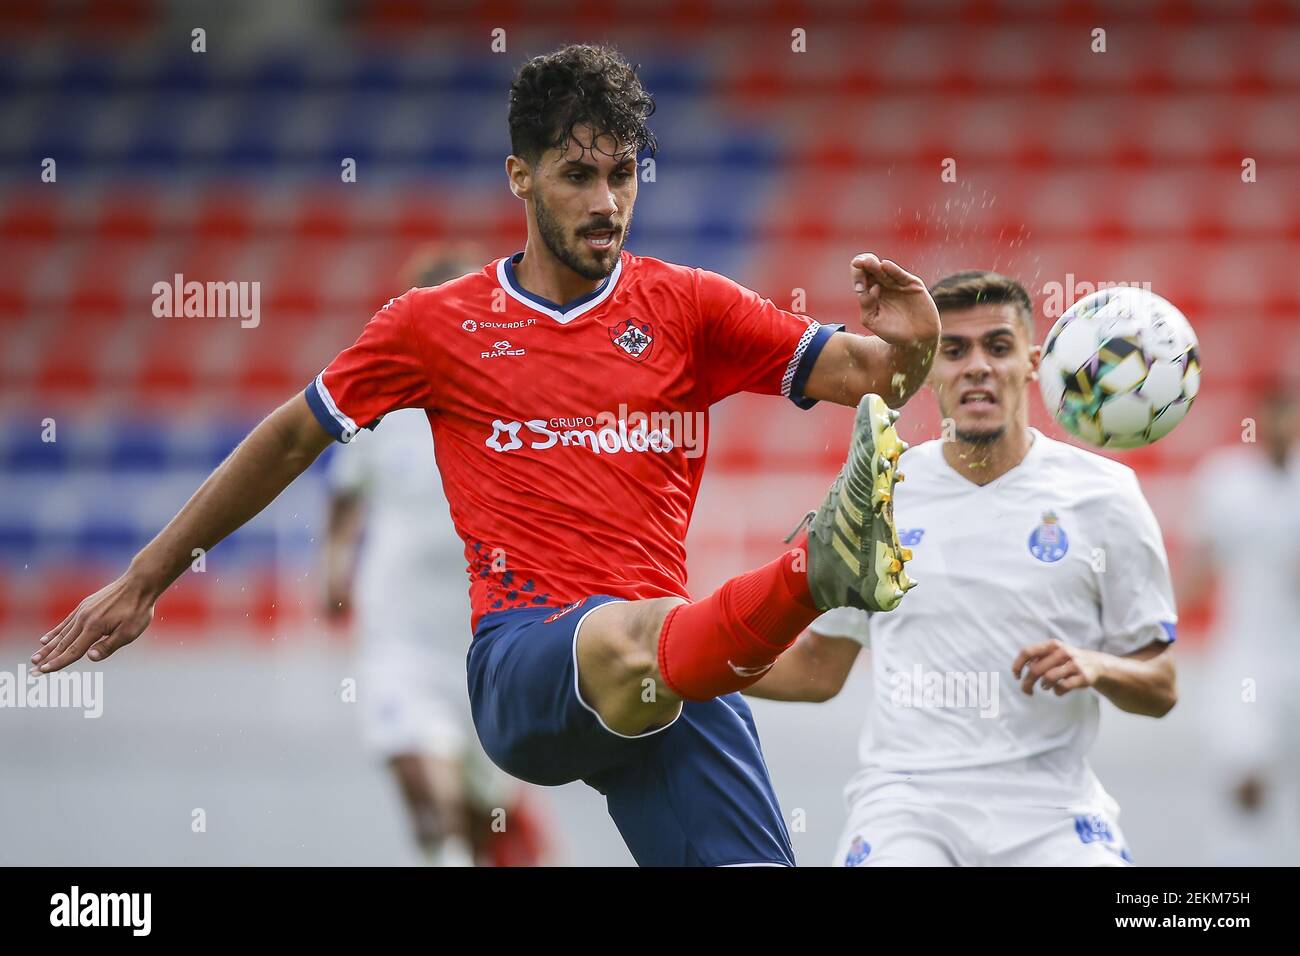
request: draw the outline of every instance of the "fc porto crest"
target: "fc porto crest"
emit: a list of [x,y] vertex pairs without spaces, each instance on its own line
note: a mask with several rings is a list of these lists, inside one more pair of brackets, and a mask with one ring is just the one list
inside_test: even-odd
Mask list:
[[1114,836],[1108,821],[1101,814],[1092,813],[1075,816],[1075,829],[1082,843],[1099,842],[1114,843]]
[[1069,545],[1068,538],[1063,528],[1060,527],[1057,515],[1049,510],[1043,514],[1041,524],[1033,530],[1029,538],[1028,547],[1032,556],[1045,563],[1053,563],[1059,561],[1066,555]]
[[635,361],[643,363],[653,350],[654,337],[651,325],[635,318],[631,318],[608,328],[612,343]]
[[871,845],[860,836],[855,836],[846,855],[844,866],[849,867],[856,867],[864,864],[871,852]]

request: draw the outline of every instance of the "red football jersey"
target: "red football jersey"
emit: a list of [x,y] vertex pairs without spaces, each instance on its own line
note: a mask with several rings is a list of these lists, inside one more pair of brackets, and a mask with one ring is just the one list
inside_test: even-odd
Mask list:
[[399,407],[426,409],[451,517],[466,547],[474,627],[484,614],[509,608],[564,605],[594,593],[637,599],[674,595],[688,598],[684,542],[706,457],[708,408],[739,390],[785,395],[804,408],[813,405],[802,393],[816,356],[836,329],[787,311],[719,274],[623,252],[613,273],[594,292],[561,306],[520,288],[513,270],[522,253],[436,287],[413,289],[389,302],[369,321],[357,342],[338,356],[306,390],[307,400],[323,425],[342,442]]

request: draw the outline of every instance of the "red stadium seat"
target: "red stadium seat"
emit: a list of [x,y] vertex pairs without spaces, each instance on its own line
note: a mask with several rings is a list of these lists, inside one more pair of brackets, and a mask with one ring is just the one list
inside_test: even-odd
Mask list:
[[194,235],[208,239],[244,240],[252,234],[254,228],[256,195],[246,195],[243,189],[236,186],[223,185],[209,191],[200,202],[191,225]]
[[144,241],[153,239],[158,230],[155,198],[151,193],[134,189],[124,192],[114,189],[103,195],[91,233],[92,238],[103,242]]
[[183,579],[166,592],[156,605],[154,621],[149,632],[163,638],[171,632],[183,632],[200,636],[211,632],[215,620],[208,586],[191,584],[187,579]]
[[176,320],[159,320],[169,323],[148,339],[149,344],[142,355],[133,377],[137,400],[143,408],[169,403],[193,390],[200,380],[194,363],[212,351],[209,343],[211,333],[206,319],[182,319]]
[[352,224],[352,212],[346,186],[302,194],[297,200],[298,207],[291,226],[293,236],[300,240],[341,240],[353,235]]
[[[682,134],[702,123],[760,146],[756,187],[731,225],[745,233],[744,260],[725,260],[732,275],[784,305],[799,286],[814,318],[857,325],[856,308],[845,282],[849,255],[876,248],[931,279],[956,268],[985,265],[1022,277],[1036,299],[1040,336],[1055,316],[1043,311],[1053,282],[1146,281],[1186,311],[1201,337],[1206,384],[1193,412],[1174,434],[1148,449],[1120,455],[1166,498],[1207,449],[1236,441],[1261,384],[1300,364],[1300,275],[1293,250],[1300,241],[1300,127],[1293,114],[1300,78],[1293,7],[1279,0],[1259,0],[1230,9],[1204,1],[1160,3],[1152,23],[1120,0],[1071,0],[1053,25],[1025,2],[933,2],[918,12],[899,2],[815,4],[799,0],[682,0],[657,7],[632,0],[470,4],[451,10],[430,0],[380,0],[346,12],[401,57],[422,58],[432,20],[477,30],[485,24],[519,28],[636,26],[638,43],[683,57],[696,84]],[[301,388],[403,286],[397,274],[413,247],[450,238],[478,240],[489,257],[523,247],[520,204],[496,185],[463,189],[443,176],[343,186],[289,173],[307,145],[286,146],[283,179],[250,165],[244,180],[197,166],[198,186],[150,187],[148,176],[79,180],[74,191],[33,185],[0,190],[0,329],[24,337],[6,349],[7,393],[20,408],[120,402],[123,409],[255,415]],[[730,498],[698,509],[690,552],[695,592],[767,557],[842,460],[847,411],[802,414],[767,397],[738,396],[713,411],[711,478]],[[159,609],[164,629],[250,627],[266,634],[311,616],[283,580],[240,588],[228,580],[185,587]],[[260,328],[240,330],[236,319],[155,320],[149,313],[148,283],[179,272],[189,279],[261,281]],[[0,30],[23,37],[56,16],[72,30],[115,33],[156,27],[163,12],[155,0],[34,2],[0,6]],[[0,621],[66,611],[104,581],[73,568],[59,585],[0,577]],[[700,220],[728,211],[732,169],[691,152],[690,173],[709,206]],[[939,428],[933,399],[924,394],[912,402],[900,426],[907,440],[924,440]],[[792,25],[808,28],[808,55],[789,52]],[[668,224],[666,246],[699,224],[685,216]],[[1108,26],[1109,50],[1091,53],[1090,29]],[[1062,434],[1034,399],[1033,422],[1055,437]],[[1258,184],[1240,182],[1241,160],[1258,160]],[[940,181],[940,163],[956,158],[958,183]],[[696,150],[700,143],[665,135],[665,147]],[[314,109],[323,88],[304,91],[301,108]]]
[[36,367],[32,382],[37,394],[65,400],[89,398],[101,386],[105,373],[101,360],[105,347],[112,334],[112,329],[105,323],[80,323],[74,334],[69,334],[49,340],[50,346],[43,359]]
[[14,191],[0,209],[0,239],[11,240],[53,240],[59,236],[63,208],[60,195],[51,190],[41,194],[28,191]]

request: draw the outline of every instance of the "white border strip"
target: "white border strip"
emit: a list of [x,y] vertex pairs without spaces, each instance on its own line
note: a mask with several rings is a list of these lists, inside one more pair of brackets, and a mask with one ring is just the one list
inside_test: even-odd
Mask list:
[[355,422],[340,410],[323,382],[323,370],[316,378],[314,383],[319,397],[331,415],[343,430],[340,441],[347,443],[356,435],[359,430]]
[[763,867],[790,868],[789,864],[773,862],[752,862],[750,863],[741,863],[719,864],[714,868],[742,868]]
[[612,293],[620,277],[623,260],[620,252],[619,260],[608,278],[607,284],[603,291],[593,299],[567,311],[555,310],[542,305],[523,295],[515,289],[509,280],[506,266],[512,257],[505,257],[498,262],[497,276],[499,284],[510,296],[529,308],[548,316],[560,324],[566,324],[582,315],[604,302]]
[[572,651],[574,667],[574,689],[575,695],[580,704],[595,717],[603,729],[612,735],[624,739],[634,740],[647,738],[668,729],[673,726],[682,715],[684,703],[679,706],[676,716],[667,724],[640,734],[632,735],[626,735],[615,731],[606,724],[598,712],[587,703],[582,697],[579,685],[579,679],[577,649],[577,643],[581,628],[587,617],[594,611],[609,604],[624,601],[624,599],[617,599],[613,601],[605,602],[589,609],[581,615],[574,629]]
[[783,375],[781,386],[781,395],[788,398],[800,363],[810,343],[822,326],[813,319],[800,337],[793,355]]

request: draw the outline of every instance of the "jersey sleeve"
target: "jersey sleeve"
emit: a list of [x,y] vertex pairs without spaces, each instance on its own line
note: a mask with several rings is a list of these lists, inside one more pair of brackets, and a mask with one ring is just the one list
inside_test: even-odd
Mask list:
[[340,442],[349,442],[362,427],[373,428],[382,416],[397,409],[410,407],[427,408],[435,403],[433,376],[412,330],[413,295],[417,289],[389,301],[370,319],[356,342],[337,356],[304,391],[307,402],[324,428]]
[[830,336],[843,326],[820,324],[806,316],[782,310],[771,301],[717,273],[696,268],[695,279],[701,329],[703,357],[700,367],[712,403],[740,391],[784,395],[802,409],[817,404],[803,393],[812,368]]
[[1111,502],[1106,528],[1104,563],[1099,571],[1101,602],[1102,650],[1117,655],[1130,654],[1156,641],[1172,643],[1176,635],[1177,614],[1166,551],[1157,521],[1141,490],[1135,474],[1129,472]]
[[853,640],[865,647],[870,647],[869,630],[869,615],[866,611],[852,607],[833,608],[825,612],[812,622],[809,629],[820,635],[833,638],[845,638]]

